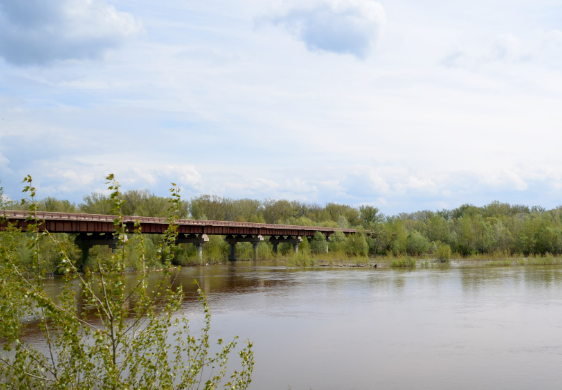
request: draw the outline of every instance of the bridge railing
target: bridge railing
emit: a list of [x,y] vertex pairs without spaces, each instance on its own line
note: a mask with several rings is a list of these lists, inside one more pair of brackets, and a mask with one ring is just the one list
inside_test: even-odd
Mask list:
[[[261,229],[304,230],[308,231],[331,232],[341,231],[346,234],[358,233],[358,229],[351,229],[311,226],[272,224],[266,224],[246,222],[219,221],[213,220],[201,220],[179,219],[176,224],[180,225],[210,227],[233,227]],[[68,213],[37,211],[37,219],[48,221],[81,221],[104,222],[113,222],[116,216],[112,215],[95,214],[79,213]],[[169,221],[165,218],[157,217],[131,216],[125,216],[123,220],[127,223],[132,223],[137,220],[142,224],[156,224],[167,225]],[[10,220],[25,220],[29,215],[29,211],[23,210],[0,210],[0,217]]]

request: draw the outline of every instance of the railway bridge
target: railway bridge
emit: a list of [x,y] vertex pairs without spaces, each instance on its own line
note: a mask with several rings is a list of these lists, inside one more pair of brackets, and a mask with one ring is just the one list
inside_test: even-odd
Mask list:
[[[176,244],[191,243],[196,246],[199,258],[202,259],[203,245],[209,241],[208,235],[220,235],[225,237],[226,242],[230,244],[230,253],[229,260],[235,261],[235,245],[239,242],[250,242],[253,246],[254,254],[257,258],[257,250],[259,243],[264,241],[264,237],[269,237],[269,242],[273,244],[273,249],[276,253],[280,243],[292,244],[295,252],[298,252],[298,245],[304,237],[312,237],[317,232],[324,234],[327,239],[336,232],[340,231],[346,235],[359,232],[355,229],[329,228],[324,227],[269,224],[224,221],[179,219],[176,223],[178,235]],[[87,258],[89,249],[96,245],[106,245],[116,249],[117,241],[113,235],[115,215],[47,212],[37,212],[36,216],[41,223],[38,229],[55,233],[64,233],[77,234],[76,242],[82,249],[83,257]],[[134,224],[138,221],[142,234],[164,234],[169,225],[166,218],[134,216],[125,216],[124,221],[129,234],[134,233]],[[0,230],[4,229],[10,224],[23,231],[27,231],[29,211],[0,211]]]

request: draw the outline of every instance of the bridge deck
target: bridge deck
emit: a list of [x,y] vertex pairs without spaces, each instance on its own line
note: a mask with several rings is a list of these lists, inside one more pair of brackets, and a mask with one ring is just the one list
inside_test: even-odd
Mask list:
[[[182,234],[233,235],[291,236],[313,236],[317,231],[329,236],[339,230],[347,235],[357,233],[357,229],[348,229],[304,226],[269,224],[206,220],[193,220],[181,219],[177,221],[178,226],[178,232]],[[87,214],[79,213],[37,212],[37,216],[43,223],[40,229],[55,233],[109,233],[114,231],[114,215]],[[163,234],[168,225],[166,218],[134,216],[125,216],[125,221],[130,232],[134,231],[134,223],[137,219],[141,226],[142,233],[149,234]],[[8,222],[25,231],[28,223],[26,219],[30,212],[25,211],[0,211],[0,218],[5,219],[0,221],[0,230],[6,229]]]

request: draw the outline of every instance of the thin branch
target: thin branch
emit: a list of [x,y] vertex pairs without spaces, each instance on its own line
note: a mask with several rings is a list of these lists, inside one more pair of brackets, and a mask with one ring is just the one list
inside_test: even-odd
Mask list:
[[[23,371],[24,374],[28,376],[33,377],[40,380],[44,381],[48,381],[55,382],[55,380],[47,378],[48,377],[41,377],[30,373],[25,371]],[[15,369],[14,366],[4,359],[0,357],[0,362],[10,367],[10,368]]]
[[41,310],[43,317],[45,328],[45,329],[47,336],[47,342],[52,363],[53,371],[52,373],[58,381],[57,368],[53,354],[52,347],[52,343],[51,339],[47,320],[45,316],[44,309],[43,307]]

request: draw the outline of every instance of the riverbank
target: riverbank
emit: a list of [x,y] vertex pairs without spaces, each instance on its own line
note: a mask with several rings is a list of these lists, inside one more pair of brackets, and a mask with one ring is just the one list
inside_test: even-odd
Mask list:
[[[516,255],[500,257],[496,254],[480,254],[466,257],[457,255],[446,261],[442,261],[430,255],[413,257],[408,255],[402,256],[348,257],[342,257],[323,255],[307,255],[281,256],[265,259],[240,259],[239,262],[252,262],[258,264],[271,264],[295,268],[321,267],[376,268],[397,268],[422,268],[445,267],[502,267],[556,265],[562,265],[562,256],[555,256],[550,254],[542,255]],[[202,264],[194,262],[183,266],[197,266],[202,265],[207,266],[225,264],[225,262],[207,261],[203,260]]]

